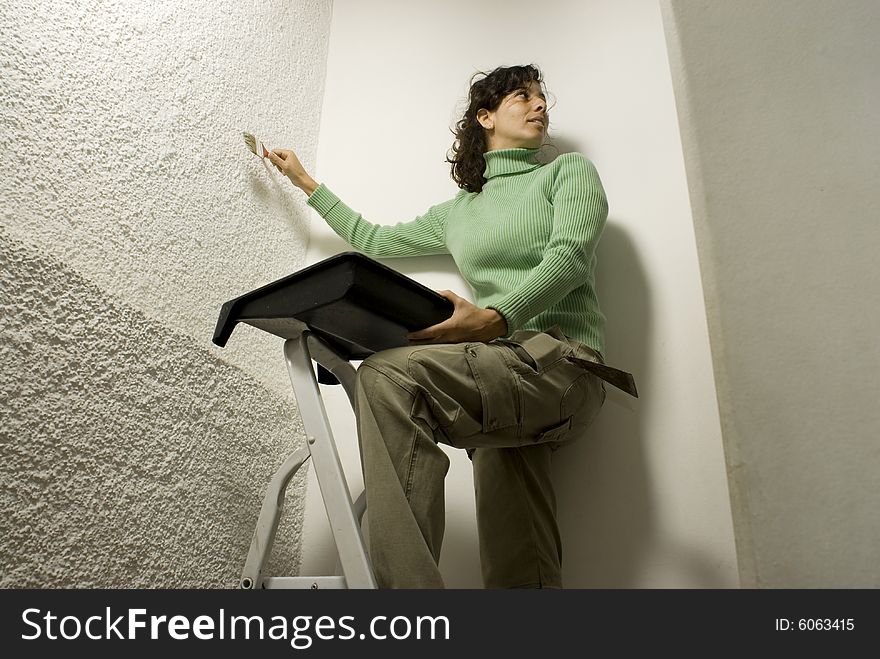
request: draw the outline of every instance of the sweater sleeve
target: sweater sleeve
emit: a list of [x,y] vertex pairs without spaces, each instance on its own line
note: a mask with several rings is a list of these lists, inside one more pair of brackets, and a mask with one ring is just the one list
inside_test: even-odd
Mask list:
[[519,286],[489,306],[504,315],[510,334],[532,318],[558,302],[574,289],[591,278],[596,247],[603,231],[608,211],[608,206],[603,187],[593,164],[581,154],[572,153],[559,156],[559,169],[551,187],[551,201],[553,208],[553,226],[540,263]]
[[356,249],[370,256],[379,257],[413,256],[449,253],[445,241],[445,228],[448,212],[458,197],[431,207],[426,213],[410,221],[388,226],[379,225],[368,222],[358,213],[347,206],[322,183],[311,194],[307,203],[319,213],[333,230]]

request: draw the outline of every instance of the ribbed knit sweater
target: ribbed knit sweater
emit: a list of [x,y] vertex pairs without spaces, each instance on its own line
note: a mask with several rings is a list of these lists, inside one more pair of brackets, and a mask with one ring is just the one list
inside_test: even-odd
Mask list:
[[546,165],[536,162],[537,149],[514,148],[490,151],[484,154],[486,183],[478,194],[462,190],[454,198],[429,208],[426,213],[408,222],[386,227],[368,222],[321,183],[310,196],[307,203],[324,218],[333,230],[359,251],[377,258],[437,254],[451,254],[464,279],[472,286],[476,305],[497,310],[506,320],[509,334],[518,329],[546,330],[557,324],[568,337],[579,340],[604,354],[604,316],[600,310],[595,289],[596,248],[607,218],[607,203],[600,179],[592,163],[581,154],[567,152]]

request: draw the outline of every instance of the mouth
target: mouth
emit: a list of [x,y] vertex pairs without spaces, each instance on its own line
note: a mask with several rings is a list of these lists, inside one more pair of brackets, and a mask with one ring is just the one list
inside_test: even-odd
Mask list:
[[539,119],[533,119],[526,122],[529,123],[538,125],[543,129],[545,126],[543,120]]

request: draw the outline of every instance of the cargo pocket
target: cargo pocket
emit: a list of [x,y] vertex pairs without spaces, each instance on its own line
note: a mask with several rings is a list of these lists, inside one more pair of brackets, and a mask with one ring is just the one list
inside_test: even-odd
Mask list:
[[482,420],[483,432],[490,432],[518,424],[520,419],[520,390],[519,379],[512,371],[510,362],[506,359],[504,351],[497,346],[480,343],[466,344],[465,351],[466,359],[480,393],[482,404]]
[[576,382],[586,374],[581,367],[570,361],[575,351],[561,332],[552,331],[540,332],[523,330],[515,333],[510,338],[502,341],[519,377],[523,444],[564,441],[572,426],[573,409],[578,406],[577,394],[581,391]]
[[523,375],[531,373],[541,373],[560,361],[573,354],[571,346],[566,342],[544,332],[524,332],[514,334],[515,338],[507,339],[498,339],[497,341],[509,347],[518,358],[517,371]]

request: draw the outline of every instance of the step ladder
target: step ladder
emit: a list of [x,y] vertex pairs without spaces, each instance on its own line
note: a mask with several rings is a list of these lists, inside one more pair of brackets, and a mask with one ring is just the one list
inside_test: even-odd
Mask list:
[[[453,303],[414,280],[362,254],[345,251],[222,304],[212,343],[224,347],[237,323],[245,323],[285,339],[284,354],[290,379],[307,435],[307,445],[293,453],[274,474],[266,492],[239,585],[244,589],[303,588],[308,589],[331,588],[369,589],[378,587],[359,526],[366,507],[363,492],[353,503],[321,395],[319,384],[341,384],[355,409],[356,370],[349,361],[361,359],[381,350],[407,345],[406,333],[441,322],[453,314]],[[311,458],[339,557],[339,576],[271,576],[264,573],[270,555],[281,516],[285,492],[290,480]],[[317,362],[317,374],[311,365]]]
[[[265,495],[240,582],[242,589],[263,589],[376,588],[376,582],[360,528],[360,521],[366,508],[364,491],[353,503],[336,446],[312,363],[313,359],[342,385],[354,409],[355,402],[355,367],[302,323],[300,335],[284,341],[284,353],[288,371],[307,437],[307,446],[299,449],[286,460],[271,479]],[[281,514],[286,489],[293,476],[308,462],[311,458],[339,558],[342,576],[266,576],[264,567],[270,556]]]

